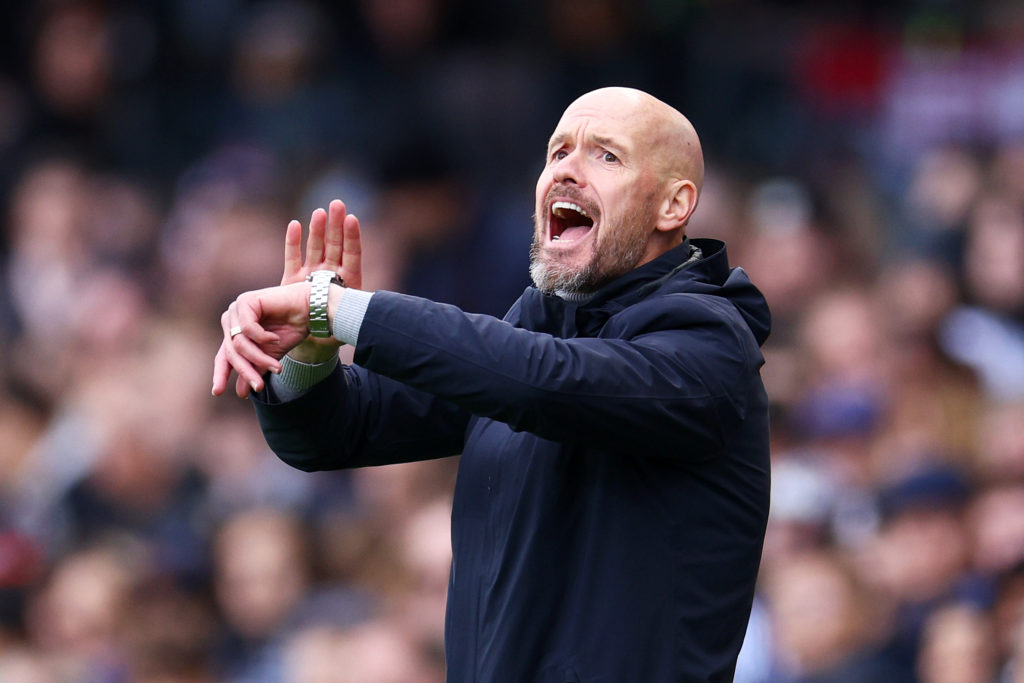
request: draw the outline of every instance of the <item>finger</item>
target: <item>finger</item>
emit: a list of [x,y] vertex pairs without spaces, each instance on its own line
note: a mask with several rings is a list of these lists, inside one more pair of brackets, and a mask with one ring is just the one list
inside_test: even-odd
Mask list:
[[236,381],[235,390],[236,395],[240,398],[246,398],[249,393],[251,388],[249,384],[242,377],[238,377]]
[[251,305],[241,303],[245,294],[229,306],[222,318],[222,326],[225,336],[224,352],[228,363],[254,390],[259,391],[263,385],[262,374],[267,371],[280,372],[280,365],[278,361],[264,352],[257,344],[272,344],[280,340],[277,335],[264,329],[254,320],[243,321],[243,317],[252,315]]
[[297,220],[291,220],[288,225],[286,230],[284,256],[284,269],[281,284],[289,284],[301,279],[302,260],[301,255],[302,224]]
[[[280,340],[280,336],[262,327],[261,323],[261,300],[258,293],[249,292],[239,296],[229,307],[225,315],[225,323],[228,327],[228,338],[234,350],[260,371],[260,381],[264,371],[280,372],[281,368],[279,361],[263,350],[277,345]],[[252,377],[247,377],[251,384]]]
[[334,271],[338,269],[342,256],[343,225],[346,217],[346,208],[343,202],[337,199],[330,202],[325,241],[325,250],[323,268]]
[[[260,375],[246,358],[239,353],[236,347],[236,337],[242,337],[241,333],[232,334],[232,330],[236,327],[235,321],[236,317],[232,313],[237,304],[233,303],[226,313],[222,316],[221,320],[224,338],[221,349],[224,353],[224,358],[226,362],[249,386],[258,391],[263,382]],[[219,386],[221,392],[226,387],[227,379],[227,372],[223,377],[223,386]]]
[[[277,373],[281,368],[279,361],[265,352],[263,348],[274,345],[280,340],[279,336],[261,327],[258,323],[249,322],[240,324],[234,324],[229,329],[229,340],[231,347],[228,351],[230,360],[232,350],[246,360],[250,366],[254,366],[259,371],[255,378],[250,375],[246,377],[252,385],[253,378],[261,381],[263,372],[269,371]],[[235,315],[229,322],[237,322],[239,316]]]
[[317,264],[321,263],[323,259],[324,241],[324,236],[327,220],[327,214],[322,208],[318,208],[311,214],[309,229],[309,235],[307,243],[305,265],[310,268]]
[[249,296],[248,292],[241,295],[229,305],[228,309],[221,315],[221,325],[225,340],[230,344],[234,344],[234,338],[243,333],[243,327],[248,327],[249,333],[261,338],[266,336],[266,332],[257,322],[258,318],[253,314],[253,304],[247,301],[242,303]]
[[214,359],[213,382],[211,392],[213,396],[220,396],[225,391],[230,374],[231,368],[226,359],[224,347],[225,343],[223,341]]
[[257,344],[262,345],[270,344],[280,340],[278,335],[263,328],[259,323],[259,314],[258,310],[259,298],[248,292],[236,298],[222,316],[222,327],[228,340],[233,342],[240,337],[239,342],[243,340],[251,340]]
[[343,235],[344,235],[341,275],[347,287],[361,289],[361,233],[358,218],[354,215],[345,216]]
[[232,349],[230,344],[226,348],[226,356],[231,366],[235,371],[242,382],[256,391],[260,391],[263,387],[262,373],[253,366],[242,354],[238,353],[237,349]]
[[[267,353],[244,333],[236,334],[232,340],[234,351],[244,357],[249,364],[258,369],[260,375],[267,371],[278,373],[281,368],[279,361]],[[278,339],[275,334],[266,344],[272,345],[276,343]]]

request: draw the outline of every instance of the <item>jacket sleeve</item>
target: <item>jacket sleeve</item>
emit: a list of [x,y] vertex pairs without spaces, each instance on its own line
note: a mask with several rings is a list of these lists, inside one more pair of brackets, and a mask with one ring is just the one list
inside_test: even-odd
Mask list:
[[653,305],[638,304],[606,323],[601,337],[566,339],[520,329],[491,317],[465,313],[454,307],[391,292],[376,292],[361,327],[356,361],[370,370],[445,399],[471,413],[505,422],[516,431],[527,431],[545,438],[603,450],[702,459],[719,454],[744,418],[749,393],[763,390],[757,371],[762,361],[757,343],[731,303],[718,297],[683,293],[662,297]]
[[340,367],[302,396],[284,403],[278,402],[268,390],[252,396],[258,419],[269,446],[285,462],[297,468],[308,471],[389,464],[449,456],[461,452],[469,414],[455,405],[434,395],[414,389],[356,366]]

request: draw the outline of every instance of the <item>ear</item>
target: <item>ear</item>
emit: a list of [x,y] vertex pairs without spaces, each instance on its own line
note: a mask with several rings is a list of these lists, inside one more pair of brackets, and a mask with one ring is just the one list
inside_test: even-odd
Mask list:
[[668,189],[669,193],[665,199],[657,216],[656,229],[665,232],[676,230],[685,225],[697,204],[698,194],[696,186],[693,181],[685,179],[671,181]]

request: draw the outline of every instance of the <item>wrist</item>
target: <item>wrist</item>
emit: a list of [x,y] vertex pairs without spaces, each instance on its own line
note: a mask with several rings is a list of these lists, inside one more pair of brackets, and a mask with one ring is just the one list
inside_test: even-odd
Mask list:
[[309,364],[319,364],[327,362],[337,357],[341,343],[333,339],[318,339],[310,336],[288,352],[287,356],[296,361]]
[[[332,283],[329,288],[327,304],[327,311],[328,329],[334,330],[335,313],[344,293],[344,287],[337,284]],[[334,339],[332,334],[332,339]]]
[[305,278],[310,284],[308,303],[309,319],[309,334],[319,339],[329,339],[331,335],[329,312],[329,295],[333,284],[345,285],[338,274],[331,270],[321,269],[312,272]]

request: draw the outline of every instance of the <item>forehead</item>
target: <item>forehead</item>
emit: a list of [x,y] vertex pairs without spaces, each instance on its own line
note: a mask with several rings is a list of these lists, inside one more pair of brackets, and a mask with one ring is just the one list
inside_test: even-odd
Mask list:
[[645,128],[650,124],[641,107],[619,101],[594,98],[581,98],[568,107],[558,123],[552,136],[552,140],[581,135],[605,137],[617,140],[623,143],[635,145],[641,141]]

